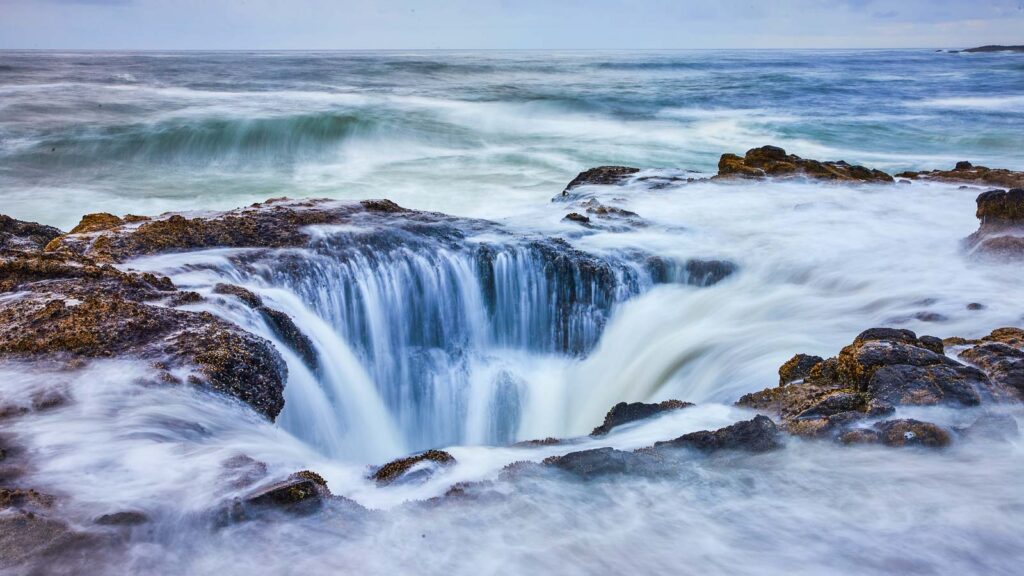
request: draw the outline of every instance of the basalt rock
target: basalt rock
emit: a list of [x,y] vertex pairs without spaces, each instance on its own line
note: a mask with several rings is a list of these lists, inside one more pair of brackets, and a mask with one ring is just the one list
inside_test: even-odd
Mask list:
[[671,447],[676,448],[687,448],[706,453],[715,452],[723,450],[732,450],[759,453],[774,450],[782,447],[779,431],[771,419],[761,414],[748,421],[742,421],[714,431],[700,431],[686,434],[670,441],[656,443],[654,447],[658,449]]
[[1008,191],[994,190],[982,193],[977,199],[977,216],[981,222],[978,230],[966,239],[966,244],[972,253],[990,257],[1016,260],[1024,258],[1024,188],[1016,188]]
[[585,185],[609,185],[621,183],[640,171],[639,168],[620,166],[601,166],[592,168],[578,174],[565,188],[562,192],[562,196],[567,196],[570,191],[577,187]]
[[803,178],[841,182],[865,182],[888,183],[894,182],[893,178],[885,172],[839,161],[821,162],[786,153],[784,149],[772,145],[748,150],[743,157],[732,154],[722,154],[718,166],[718,174],[711,179],[776,178]]
[[[783,374],[779,386],[743,396],[737,405],[767,411],[777,416],[786,432],[806,437],[836,436],[864,418],[877,418],[893,412],[896,406],[922,406],[933,405],[974,406],[985,402],[1004,401],[1012,398],[1009,384],[995,380],[992,375],[972,366],[962,364],[940,353],[935,338],[919,338],[912,331],[887,328],[875,328],[863,332],[835,358],[819,361],[807,370],[802,380],[787,383]],[[800,360],[797,356],[786,365]]]
[[927,180],[943,182],[975,184],[985,186],[998,186],[1008,188],[1024,188],[1024,171],[1020,172],[1003,169],[993,169],[982,166],[976,166],[967,161],[961,161],[951,170],[913,171],[903,172],[895,175],[899,178],[905,178],[913,180]]
[[871,428],[862,428],[851,430],[843,434],[839,439],[843,444],[880,444],[892,447],[906,447],[915,446],[933,448],[940,448],[949,445],[951,438],[949,432],[937,425],[912,419],[900,419],[878,422]]
[[694,406],[692,403],[675,400],[667,400],[659,403],[631,403],[621,402],[610,409],[605,418],[603,423],[592,431],[591,436],[599,436],[608,434],[614,427],[639,420],[645,419],[666,412]]
[[0,213],[0,250],[41,250],[44,246],[63,232],[56,228],[32,222],[16,220]]
[[995,331],[972,347],[959,352],[958,357],[983,371],[996,385],[1008,391],[1017,398],[1024,400],[1024,331],[1016,328],[1003,328]]
[[444,468],[456,464],[456,459],[446,452],[441,450],[431,449],[416,455],[392,461],[380,467],[371,475],[371,479],[375,480],[378,485],[387,485],[398,482],[421,481],[432,475],[440,468]]
[[664,472],[664,468],[660,467],[657,460],[649,454],[642,452],[628,452],[606,447],[602,448],[573,452],[560,456],[555,456],[545,459],[542,464],[562,471],[584,480],[590,480],[608,476],[621,475],[652,475]]
[[283,312],[266,306],[261,297],[246,289],[236,285],[217,284],[213,291],[218,294],[234,295],[249,307],[259,313],[275,335],[297,354],[306,366],[313,370],[318,368],[318,356],[311,340],[299,329],[290,316]]

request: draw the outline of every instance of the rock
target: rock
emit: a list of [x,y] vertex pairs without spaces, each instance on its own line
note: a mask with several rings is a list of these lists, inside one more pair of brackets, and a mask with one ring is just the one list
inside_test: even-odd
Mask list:
[[751,420],[739,422],[724,428],[713,431],[700,431],[687,434],[670,441],[656,443],[655,448],[673,447],[678,448],[689,448],[704,452],[713,452],[723,450],[736,450],[756,453],[770,451],[782,447],[777,427],[771,419],[762,415],[758,415]]
[[562,192],[562,196],[567,196],[569,191],[577,187],[585,185],[607,185],[618,184],[625,180],[630,176],[639,172],[638,168],[619,166],[599,166],[601,167],[592,168],[578,174],[565,188]]
[[[977,198],[977,216],[981,222],[978,230],[966,238],[965,243],[972,254],[995,258],[1014,260],[1024,259],[1024,188],[1015,188],[1008,191],[993,190],[980,194]],[[1021,180],[1024,181],[1024,172],[1021,172]]]
[[737,268],[735,264],[729,261],[715,260],[689,259],[685,264],[684,268],[686,281],[687,284],[704,287],[713,285],[730,276],[735,272]]
[[772,145],[748,150],[743,158],[733,154],[722,154],[718,167],[718,174],[711,179],[763,178],[767,177],[786,178],[805,178],[832,181],[893,183],[894,179],[884,172],[846,163],[845,161],[825,162],[801,158],[795,155],[786,154],[784,149]]
[[649,475],[660,472],[653,457],[643,453],[621,451],[613,448],[606,447],[568,453],[562,456],[555,456],[545,459],[542,464],[565,472],[584,480],[589,480],[612,475]]
[[613,428],[627,423],[648,418],[666,412],[693,406],[692,403],[675,400],[668,400],[658,403],[631,403],[621,402],[614,406],[606,415],[603,424],[597,427],[592,431],[591,436],[599,436],[608,434]]
[[304,514],[317,510],[322,506],[325,500],[332,497],[326,482],[320,475],[310,471],[300,471],[281,481],[275,482],[255,490],[240,499],[244,507],[268,507],[292,513]]
[[138,511],[122,511],[117,513],[106,514],[96,518],[95,523],[99,525],[110,526],[135,526],[147,523],[149,519],[147,515]]
[[440,468],[448,467],[457,463],[453,456],[442,450],[431,449],[416,455],[392,461],[380,467],[371,475],[371,479],[375,480],[378,485],[387,485],[400,481],[404,482],[408,481],[425,480]]
[[0,213],[0,250],[22,250],[31,251],[40,250],[53,239],[64,233],[59,229],[41,224],[16,220]]
[[573,212],[566,215],[562,220],[565,221],[574,222],[583,225],[590,225],[590,218],[576,212]]
[[306,366],[315,371],[319,366],[318,355],[312,342],[298,327],[289,315],[278,310],[265,306],[262,298],[250,291],[237,285],[217,284],[212,292],[219,294],[232,295],[238,298],[250,308],[260,313],[267,325],[275,335],[293,351],[297,354]]
[[959,358],[975,366],[986,374],[990,380],[1011,396],[1024,400],[1024,343],[1014,335],[1020,329],[1003,329],[994,332],[976,345],[959,353]]
[[[87,558],[95,558],[102,548],[110,544],[100,536],[75,530],[66,521],[43,514],[19,510],[0,513],[0,570],[6,571],[18,567],[23,569],[16,573],[37,574],[48,574],[53,572],[55,566],[68,563],[77,564]],[[34,570],[23,570],[28,566],[34,566]]]
[[62,360],[121,357],[148,360],[161,370],[153,377],[173,381],[169,370],[176,367],[191,373],[190,382],[234,396],[273,420],[282,408],[286,368],[277,350],[268,342],[208,313],[185,311],[152,304],[178,294],[169,280],[151,275],[126,272],[75,254],[38,254],[6,252],[0,255],[0,292],[18,292],[19,297],[0,300],[0,358],[31,360],[50,358]]
[[1005,441],[1016,439],[1020,436],[1019,426],[1015,418],[1009,414],[985,413],[968,426],[958,431],[968,438],[980,438],[992,440]]
[[580,204],[586,211],[590,215],[600,219],[619,220],[629,220],[636,224],[640,224],[638,213],[616,207],[602,204],[595,199],[592,198]]
[[1024,172],[1018,172],[1005,169],[993,169],[983,166],[976,166],[970,163],[961,161],[951,170],[908,171],[897,174],[898,178],[907,178],[913,180],[927,180],[956,183],[966,183],[979,185],[998,186],[1009,188],[1024,188]]
[[951,440],[949,433],[935,424],[911,419],[900,419],[880,422],[875,424],[872,429],[857,429],[844,433],[839,440],[845,444],[863,444],[878,443],[892,447],[918,446],[922,447],[937,448],[948,446]]
[[71,230],[70,234],[76,234],[89,233],[112,229],[125,224],[124,220],[110,213],[94,213],[83,216],[79,224]]
[[797,354],[785,363],[779,369],[779,382],[781,386],[806,378],[813,367],[824,360],[818,356],[803,354]]
[[1024,52],[1024,45],[986,45],[984,46],[965,49],[962,52],[973,53],[1005,52]]
[[[943,342],[933,337],[918,337],[910,329],[874,328],[863,332],[836,357],[816,362],[808,370],[811,360],[804,360],[803,380],[786,382],[786,371],[791,363],[799,365],[801,359],[798,355],[780,369],[780,386],[743,396],[737,405],[776,414],[786,432],[809,438],[840,435],[853,424],[866,418],[875,418],[892,413],[895,406],[930,405],[974,406],[986,401],[1001,401],[1010,398],[1006,384],[996,381],[982,370],[962,364],[942,354]],[[999,332],[1002,337],[1014,338],[1008,332]]]
[[972,302],[973,303],[968,303],[966,307],[969,310],[976,311],[985,309],[986,307],[985,305],[980,303]]

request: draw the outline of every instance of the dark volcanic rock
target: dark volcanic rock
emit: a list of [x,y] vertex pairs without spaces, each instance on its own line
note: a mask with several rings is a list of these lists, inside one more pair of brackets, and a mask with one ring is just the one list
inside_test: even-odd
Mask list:
[[16,220],[7,216],[0,214],[0,250],[10,249],[15,250],[40,250],[52,240],[63,233],[59,229],[41,224]]
[[620,183],[632,175],[641,171],[637,168],[621,166],[601,166],[592,168],[578,174],[565,188],[562,192],[562,196],[566,196],[570,190],[579,186],[588,185],[608,185]]
[[976,345],[959,353],[958,357],[982,370],[997,386],[1020,399],[1024,399],[1024,331],[1016,328],[1003,328],[993,332]]
[[631,403],[621,402],[613,407],[607,414],[602,425],[597,427],[592,431],[591,436],[607,435],[614,427],[631,422],[648,418],[661,413],[693,406],[692,403],[675,400],[667,400],[659,403]]
[[818,356],[803,354],[797,354],[785,363],[779,369],[779,382],[781,386],[806,378],[809,374],[811,369],[824,360]]
[[310,471],[302,471],[291,475],[289,478],[258,488],[241,499],[242,506],[246,508],[271,508],[291,513],[304,514],[318,510],[331,495],[326,482],[320,475]]
[[939,448],[947,446],[951,440],[948,432],[935,424],[911,419],[901,419],[884,421],[877,423],[870,429],[857,429],[846,432],[839,439],[845,444],[872,444],[877,443],[892,447],[917,446],[933,448]]
[[264,320],[276,336],[295,352],[307,367],[313,370],[318,368],[318,356],[311,340],[299,329],[290,316],[283,312],[266,306],[261,297],[246,289],[237,285],[217,284],[214,288],[214,293],[235,296],[252,309],[260,313]]
[[554,456],[544,460],[543,465],[553,467],[583,479],[587,480],[613,475],[649,475],[663,472],[656,461],[650,454],[622,451],[607,447],[568,453],[562,456]]
[[953,170],[937,170],[916,172],[912,171],[902,172],[895,176],[914,180],[918,179],[957,183],[963,183],[1011,188],[1019,188],[1024,187],[1024,173],[1005,169],[993,169],[983,166],[977,166],[965,161],[957,163]]
[[135,526],[147,523],[150,519],[144,513],[136,511],[123,511],[102,515],[95,520],[95,524],[107,526]]
[[1000,401],[1012,398],[1008,384],[995,379],[996,370],[990,374],[971,366],[966,366],[938,352],[936,339],[919,339],[913,331],[887,328],[875,328],[863,332],[836,357],[818,362],[806,371],[802,381],[787,382],[780,370],[782,383],[777,387],[746,395],[738,401],[738,405],[771,412],[779,417],[783,428],[790,433],[806,437],[836,436],[859,420],[883,416],[892,412],[895,406],[916,405],[974,406],[986,401]]
[[583,225],[590,225],[590,218],[584,215],[580,214],[576,212],[573,212],[566,215],[563,220],[577,223]]
[[[1024,258],[1024,188],[1016,188],[1008,191],[994,190],[982,193],[977,199],[977,216],[981,221],[980,228],[966,239],[967,246],[974,253],[991,257],[1014,259]],[[1020,178],[1024,181],[1024,172]]]
[[386,485],[396,482],[412,481],[425,479],[431,475],[440,467],[447,467],[455,464],[457,460],[445,451],[432,449],[413,456],[395,460],[380,467],[370,477],[380,485]]
[[722,154],[718,167],[718,174],[712,179],[761,178],[769,177],[784,178],[807,178],[821,180],[851,182],[870,182],[893,183],[893,178],[884,172],[855,165],[851,165],[843,161],[827,162],[800,158],[799,156],[788,154],[781,148],[773,146],[766,146],[748,150],[743,158],[733,154]]
[[670,441],[656,443],[655,448],[671,447],[695,449],[702,452],[713,452],[723,450],[736,450],[750,452],[764,452],[780,448],[782,444],[777,427],[771,419],[761,414],[751,420],[739,422],[724,428],[713,431],[700,431],[687,434]]

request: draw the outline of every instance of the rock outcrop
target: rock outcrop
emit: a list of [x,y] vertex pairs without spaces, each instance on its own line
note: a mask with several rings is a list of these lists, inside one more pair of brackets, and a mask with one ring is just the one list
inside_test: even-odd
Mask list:
[[457,461],[448,453],[441,450],[431,449],[416,455],[395,460],[383,465],[374,471],[370,478],[374,480],[379,485],[387,485],[398,482],[407,482],[424,481],[440,469],[454,465]]
[[868,428],[857,428],[844,433],[838,439],[845,444],[880,444],[892,447],[916,446],[932,448],[940,448],[949,445],[951,441],[949,432],[935,424],[911,419],[899,419],[879,422]]
[[603,477],[617,475],[657,475],[665,472],[665,467],[650,455],[642,452],[630,452],[607,447],[573,452],[560,456],[555,456],[545,459],[542,464],[569,474],[584,480],[590,480]]
[[1000,376],[994,360],[989,367],[989,372],[957,362],[936,350],[934,339],[917,337],[912,331],[887,328],[873,328],[862,333],[836,357],[819,361],[807,370],[801,380],[791,381],[787,366],[800,363],[801,357],[794,358],[780,370],[780,386],[744,396],[736,403],[741,406],[767,411],[778,417],[787,432],[806,437],[836,437],[862,420],[891,414],[897,406],[927,406],[932,405],[975,406],[982,403],[1012,400],[1017,396],[1013,384],[1017,368],[1011,359],[1000,357],[1009,374]]
[[276,336],[298,355],[305,365],[312,370],[318,370],[318,357],[311,340],[299,329],[290,316],[278,310],[266,306],[261,297],[240,286],[228,284],[219,284],[214,287],[214,293],[218,294],[235,296],[250,308],[258,312]]
[[668,400],[658,403],[631,403],[621,402],[610,409],[601,425],[597,427],[591,432],[591,436],[600,436],[608,434],[614,427],[651,417],[655,415],[692,406],[692,403],[675,400]]
[[686,434],[673,440],[655,443],[654,449],[675,448],[687,448],[706,453],[728,450],[732,450],[756,453],[771,451],[783,447],[777,425],[769,418],[761,414],[748,421],[744,421],[713,431],[704,430]]
[[986,46],[975,47],[962,50],[962,52],[973,53],[1011,52],[1024,52],[1024,45],[984,45]]
[[1024,188],[1015,188],[1008,191],[992,190],[980,194],[977,199],[977,216],[981,222],[978,230],[966,239],[966,244],[971,253],[987,257],[1016,260],[1024,258]]
[[0,213],[0,250],[38,250],[57,237],[64,233],[56,228],[32,222],[16,220]]
[[561,196],[567,196],[570,191],[577,187],[587,185],[609,185],[622,183],[632,176],[639,172],[639,168],[620,166],[601,166],[592,168],[578,174],[563,190]]
[[718,166],[718,174],[711,179],[723,180],[727,179],[762,178],[770,177],[779,178],[798,178],[842,182],[860,182],[891,183],[895,180],[887,173],[857,165],[852,165],[842,161],[821,162],[786,153],[784,149],[772,145],[748,150],[743,157],[733,154],[722,154]]
[[988,186],[999,186],[1009,188],[1024,188],[1024,171],[1019,172],[1006,169],[994,169],[982,166],[976,166],[966,160],[957,163],[953,169],[949,170],[913,171],[908,171],[897,174],[896,178],[905,178],[913,180],[928,180],[944,182],[974,184]]

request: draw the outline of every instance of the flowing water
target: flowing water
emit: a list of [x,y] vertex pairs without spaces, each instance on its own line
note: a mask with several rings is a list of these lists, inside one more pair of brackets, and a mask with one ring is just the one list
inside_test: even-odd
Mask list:
[[[505,464],[596,446],[634,448],[752,416],[730,404],[741,395],[777,383],[777,367],[796,352],[831,356],[865,327],[895,325],[938,336],[976,336],[1024,321],[1020,267],[967,260],[959,241],[977,228],[973,204],[979,190],[941,184],[838,186],[802,182],[654,184],[649,180],[576,192],[637,212],[647,225],[623,230],[588,230],[561,220],[571,205],[551,200],[580,169],[607,163],[641,166],[645,177],[713,174],[719,154],[771,143],[808,157],[856,162],[887,170],[949,168],[957,160],[1024,170],[1024,59],[1015,54],[844,52],[424,53],[0,53],[0,213],[68,228],[85,212],[141,213],[227,209],[274,197],[389,198],[407,207],[495,221],[494,229],[464,221],[459,244],[413,234],[381,248],[366,238],[399,232],[342,227],[312,229],[308,248],[270,253],[228,249],[158,256],[126,263],[131,268],[158,271],[209,297],[193,308],[210,311],[277,342],[289,367],[285,410],[273,425],[231,402],[196,390],[137,386],[146,368],[127,361],[99,361],[76,372],[21,365],[0,365],[0,392],[25,402],[37,388],[64,387],[75,401],[57,410],[22,417],[13,432],[33,455],[35,486],[71,498],[67,513],[81,521],[119,509],[143,510],[155,520],[106,570],[136,573],[599,573],[1012,573],[1024,558],[1024,539],[1013,520],[1024,511],[1024,444],[967,442],[939,454],[825,446],[794,441],[777,454],[684,459],[673,478],[626,478],[583,484],[553,474],[495,483],[490,497],[438,506],[421,503],[461,481],[496,480]],[[239,453],[266,463],[272,476],[310,468],[326,476],[333,491],[376,511],[356,518],[340,513],[206,530],[204,513],[238,492],[223,480],[222,462]],[[584,436],[615,402],[670,398],[700,403],[693,408],[567,446],[511,447],[519,439]],[[293,318],[318,351],[319,364],[309,367],[242,303],[212,293],[220,281],[244,285]],[[459,464],[423,483],[378,488],[365,479],[367,465],[430,447],[445,447]],[[550,271],[550,237],[559,237],[604,265],[597,277],[576,266]],[[693,259],[733,261],[737,271],[718,283],[686,271]],[[974,413],[933,411],[927,417],[961,425]],[[650,254],[676,265],[662,278],[644,264]]]

